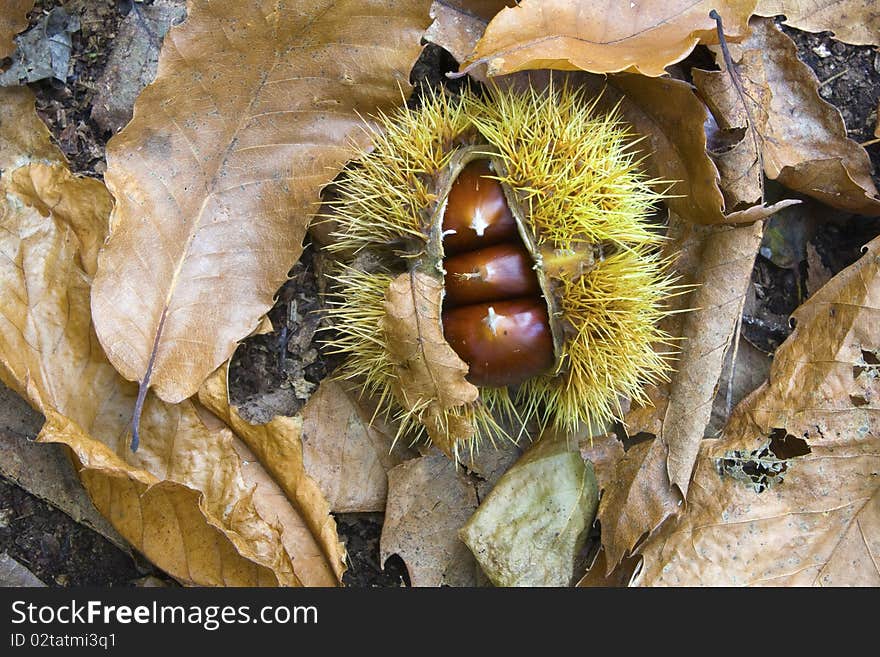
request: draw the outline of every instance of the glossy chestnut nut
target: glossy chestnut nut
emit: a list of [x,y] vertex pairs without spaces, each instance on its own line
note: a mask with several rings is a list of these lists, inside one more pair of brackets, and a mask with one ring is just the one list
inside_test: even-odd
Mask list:
[[512,243],[498,245],[449,257],[444,261],[445,275],[446,305],[450,307],[529,296],[536,297],[540,295],[540,287],[530,254],[523,246]]
[[477,249],[515,239],[518,235],[516,223],[507,203],[503,190],[499,182],[486,176],[494,175],[489,160],[479,159],[472,161],[464,167],[453,184],[449,193],[442,223],[444,252],[449,255]]
[[455,351],[469,366],[468,381],[475,385],[497,387],[519,384],[530,378],[547,372],[554,366],[554,351],[546,304],[542,298],[527,298],[470,305],[445,310],[442,315],[445,339]]

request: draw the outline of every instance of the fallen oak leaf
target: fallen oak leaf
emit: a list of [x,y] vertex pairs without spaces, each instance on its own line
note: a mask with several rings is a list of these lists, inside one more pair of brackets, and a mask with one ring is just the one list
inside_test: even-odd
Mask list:
[[0,0],[0,60],[13,53],[14,47],[13,37],[26,28],[28,24],[27,15],[34,4],[34,0]]
[[273,303],[273,296],[299,254],[310,216],[318,209],[319,192],[354,153],[352,141],[364,147],[369,136],[359,116],[398,106],[427,16],[428,2],[329,2],[231,3],[212,0],[190,2],[187,21],[165,35],[156,80],[139,95],[131,123],[108,143],[106,181],[116,200],[111,234],[101,254],[91,300],[96,330],[110,361],[124,377],[141,384],[132,426],[136,446],[139,411],[149,387],[172,404],[193,395],[204,380],[231,355],[237,341],[248,334]]
[[503,9],[492,19],[463,70],[465,72],[479,64],[488,64],[488,75],[495,76],[530,69],[582,70],[595,73],[630,71],[656,77],[665,74],[665,67],[682,59],[699,43],[716,43],[715,22],[708,16],[711,9],[718,9],[728,25],[727,39],[738,40],[748,33],[747,22],[757,0],[722,0],[718,2],[683,0],[631,3],[572,3],[565,0],[524,0],[516,7]]
[[644,585],[880,585],[880,482],[876,479],[880,461],[880,379],[877,375],[877,323],[880,316],[880,239],[873,240],[860,260],[830,280],[794,313],[797,328],[776,352],[769,381],[739,405],[720,439],[703,443],[686,512],[649,539],[640,550],[645,562],[637,583]]
[[759,0],[754,14],[770,18],[777,15],[785,15],[784,25],[810,32],[831,31],[836,39],[855,45],[880,45],[880,18],[874,0]]

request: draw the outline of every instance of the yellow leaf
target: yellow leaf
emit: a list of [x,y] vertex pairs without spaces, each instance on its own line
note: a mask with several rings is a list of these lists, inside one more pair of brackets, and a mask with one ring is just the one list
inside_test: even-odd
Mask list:
[[[278,416],[262,426],[250,424],[241,418],[236,409],[229,405],[227,386],[227,365],[221,368],[205,382],[199,392],[199,400],[232,428],[236,434],[253,451],[262,467],[258,470],[267,472],[278,484],[295,508],[294,514],[289,516],[290,522],[284,523],[282,537],[289,553],[296,556],[295,565],[304,569],[297,573],[306,585],[332,585],[341,578],[344,571],[345,550],[338,538],[335,521],[330,514],[330,508],[326,498],[304,468],[302,442],[303,418]],[[284,509],[286,500],[280,499],[280,507]]]
[[[252,585],[301,583],[280,538],[294,510],[274,482],[253,463],[256,459],[226,426],[190,399],[171,406],[149,394],[144,408],[142,449],[133,454],[128,447],[130,412],[138,388],[120,377],[104,356],[90,321],[90,246],[101,243],[107,230],[110,195],[97,181],[72,177],[61,154],[51,147],[48,133],[34,112],[32,94],[26,89],[0,89],[0,113],[6,120],[0,126],[0,255],[0,278],[4,291],[0,298],[0,377],[48,418],[39,440],[67,444],[80,466],[80,477],[95,503],[129,542],[169,573],[186,583]],[[334,573],[325,566],[324,582],[337,580]]]
[[397,429],[376,412],[376,404],[349,382],[325,379],[302,410],[302,446],[305,471],[315,480],[334,512],[384,512],[387,495],[387,472],[404,461],[418,455],[401,440],[394,441]]

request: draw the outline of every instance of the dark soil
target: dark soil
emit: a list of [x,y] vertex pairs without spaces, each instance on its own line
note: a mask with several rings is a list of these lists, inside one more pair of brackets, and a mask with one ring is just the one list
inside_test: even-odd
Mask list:
[[155,569],[145,562],[136,563],[132,556],[124,552],[95,532],[76,522],[67,515],[6,480],[0,479],[0,553],[5,552],[25,566],[48,586],[133,586],[146,575],[157,575]]
[[[309,246],[278,294],[276,306],[269,313],[273,331],[245,340],[233,359],[229,394],[251,421],[263,421],[275,413],[291,415],[297,412],[313,389],[339,362],[320,341],[322,257],[315,247]],[[106,65],[109,49],[122,19],[137,6],[129,0],[39,0],[31,16],[32,25],[45,12],[58,5],[80,13],[82,28],[73,35],[73,73],[66,82],[44,81],[30,85],[37,95],[37,109],[77,173],[101,178],[106,170],[105,145],[111,134],[99,127],[90,116],[99,78]],[[129,556],[90,530],[8,482],[0,481],[0,551],[7,551],[49,585],[129,585],[146,572]],[[851,137],[859,143],[873,140],[880,86],[880,54],[868,47],[855,47],[836,42],[825,34],[813,35],[785,28],[798,47],[800,57],[815,70],[822,84],[821,96],[841,110]],[[807,297],[806,254],[802,251],[782,267],[771,257],[759,256],[752,279],[758,291],[744,318],[743,334],[758,347],[771,353],[791,330],[786,317]],[[337,518],[340,535],[347,544],[351,562],[344,581],[351,586],[397,586],[408,583],[404,564],[394,556],[382,571],[378,548],[382,514],[339,514]],[[880,232],[880,220],[828,213],[805,228],[804,244],[812,244],[828,274],[836,273],[860,257],[860,247]],[[413,71],[414,83],[430,87],[448,83],[443,74],[458,67],[450,55],[441,49],[429,45]],[[875,166],[875,181],[880,163],[880,144],[866,146]],[[689,65],[707,66],[699,49],[681,68],[689,71]],[[452,82],[454,90],[465,81]]]

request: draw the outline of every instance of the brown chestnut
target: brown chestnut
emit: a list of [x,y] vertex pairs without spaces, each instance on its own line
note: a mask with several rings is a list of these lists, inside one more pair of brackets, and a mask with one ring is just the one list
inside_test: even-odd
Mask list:
[[506,243],[449,257],[444,261],[446,294],[445,301],[447,307],[466,305],[487,301],[502,300],[529,296],[536,297],[540,295],[540,288],[531,256],[523,246],[513,243]]
[[472,161],[464,167],[453,184],[449,193],[442,223],[444,251],[447,255],[478,249],[517,238],[517,226],[499,182],[488,177],[494,175],[489,160],[479,159]]
[[546,304],[542,298],[527,298],[470,305],[444,310],[442,317],[445,339],[455,351],[469,366],[468,380],[474,385],[496,387],[519,384],[530,378],[547,372],[554,365],[554,351]]

